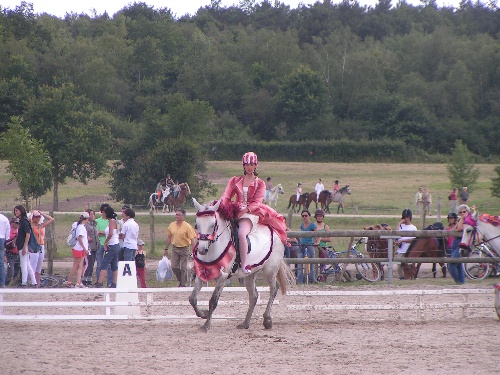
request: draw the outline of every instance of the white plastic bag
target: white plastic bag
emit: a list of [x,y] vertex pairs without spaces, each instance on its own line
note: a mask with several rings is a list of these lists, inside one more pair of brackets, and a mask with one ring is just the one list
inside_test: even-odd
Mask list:
[[166,280],[167,279],[171,279],[173,275],[171,264],[170,260],[165,256],[159,261],[158,266],[156,273],[156,278],[158,282],[162,282]]

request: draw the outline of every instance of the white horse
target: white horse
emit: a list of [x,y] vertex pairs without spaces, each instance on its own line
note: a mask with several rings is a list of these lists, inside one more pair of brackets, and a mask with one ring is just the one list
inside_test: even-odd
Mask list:
[[170,193],[170,189],[168,186],[162,191],[162,195],[160,200],[158,200],[156,191],[149,196],[148,205],[150,207],[150,211],[153,210],[158,213],[158,205],[163,204],[163,211],[161,212],[168,212],[168,199],[167,199]]
[[278,207],[277,206],[277,202],[279,194],[284,194],[285,192],[283,189],[281,184],[277,184],[277,185],[270,189],[269,195],[269,199],[268,200],[266,199],[265,198],[264,203],[270,206],[271,206],[272,203],[274,203],[274,208]]
[[[194,268],[197,275],[194,288],[189,298],[189,302],[193,307],[197,316],[207,320],[200,330],[207,332],[211,325],[211,319],[226,281],[232,274],[236,272],[239,265],[235,264],[237,252],[233,241],[231,221],[223,219],[218,211],[221,200],[214,204],[201,205],[193,198],[194,205],[197,209],[196,225],[198,232],[198,245],[193,251]],[[238,277],[244,278],[246,288],[249,295],[249,305],[245,319],[237,328],[248,329],[250,322],[258,297],[258,293],[255,282],[257,273],[261,270],[270,287],[270,295],[264,315],[264,327],[268,329],[272,328],[271,307],[280,287],[282,294],[286,294],[287,285],[294,283],[294,278],[288,266],[283,260],[284,246],[278,235],[271,231],[267,226],[257,225],[248,236],[250,243],[247,260],[252,266],[251,273],[238,272]],[[210,299],[208,310],[201,310],[197,304],[197,296],[203,283],[213,280],[217,283]]]
[[497,216],[491,216],[487,214],[483,214],[478,219],[478,213],[476,212],[473,214],[469,214],[464,221],[464,228],[461,242],[460,242],[459,246],[464,249],[471,250],[471,245],[475,242],[483,242],[488,244],[491,248],[500,253],[500,218]]

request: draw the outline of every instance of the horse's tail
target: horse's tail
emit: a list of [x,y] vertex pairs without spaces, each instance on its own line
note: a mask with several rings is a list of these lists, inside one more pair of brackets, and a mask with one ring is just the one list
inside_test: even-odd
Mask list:
[[296,281],[295,276],[288,265],[284,260],[282,260],[278,271],[277,278],[278,283],[281,290],[282,295],[286,295],[287,290],[289,286],[293,287],[296,285]]
[[289,203],[287,209],[287,210],[290,209],[290,208],[292,204],[292,198],[289,199]]

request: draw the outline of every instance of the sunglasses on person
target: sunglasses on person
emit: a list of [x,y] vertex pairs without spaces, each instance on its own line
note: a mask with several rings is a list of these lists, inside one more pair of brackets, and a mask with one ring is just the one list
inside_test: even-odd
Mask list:
[[468,212],[466,211],[460,211],[459,213],[461,214],[466,213]]
[[304,217],[308,217],[310,216],[306,214],[304,214],[300,216]]

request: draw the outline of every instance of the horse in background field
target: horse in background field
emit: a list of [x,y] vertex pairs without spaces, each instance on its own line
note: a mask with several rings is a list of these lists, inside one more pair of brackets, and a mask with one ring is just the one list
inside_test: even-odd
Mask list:
[[187,196],[191,195],[190,187],[189,186],[187,182],[179,184],[179,187],[180,191],[177,197],[175,199],[173,192],[168,196],[168,205],[171,212],[174,212],[177,208],[182,207],[184,206],[186,199]]
[[279,194],[283,194],[285,193],[283,189],[281,184],[277,184],[277,185],[270,189],[269,196],[269,200],[264,200],[264,203],[268,204],[270,207],[274,202],[274,207],[276,210],[277,202]]
[[[198,234],[198,244],[193,250],[194,268],[197,276],[193,290],[189,298],[189,302],[193,307],[197,316],[207,320],[201,329],[207,333],[211,325],[211,319],[226,281],[234,273],[238,273],[238,277],[243,277],[249,297],[248,308],[245,319],[237,328],[244,329],[249,328],[251,318],[259,296],[256,286],[256,280],[257,274],[262,273],[262,277],[269,285],[269,298],[264,315],[264,327],[268,329],[272,328],[271,309],[278,290],[281,289],[282,294],[286,295],[287,287],[294,284],[294,277],[289,267],[283,260],[284,252],[284,245],[277,234],[272,231],[269,227],[258,224],[247,237],[251,251],[247,256],[247,260],[252,266],[250,274],[238,271],[237,246],[233,241],[232,230],[232,222],[220,216],[224,213],[219,212],[220,200],[216,203],[201,205],[193,197],[193,203],[197,209],[196,218],[196,226]],[[201,310],[197,303],[197,296],[204,283],[215,280],[216,285],[209,302],[208,310]]]
[[[421,257],[446,257],[446,252],[447,242],[445,237],[440,237],[438,238],[432,237],[426,238],[417,238],[412,241],[404,257],[412,258]],[[410,264],[403,264],[403,271],[405,279],[416,279],[421,265],[419,262],[418,265]],[[441,222],[436,222],[423,230],[443,230],[444,228]],[[447,273],[446,263],[439,263],[441,267],[444,279]],[[432,272],[435,279],[437,272],[436,269],[436,263],[433,263]]]
[[349,185],[345,185],[345,186],[341,188],[334,194],[326,190],[320,193],[318,201],[321,205],[321,207],[325,212],[330,213],[329,207],[330,203],[334,202],[338,202],[337,215],[341,209],[344,214],[344,206],[343,202],[345,194],[351,195],[351,191]]
[[[296,198],[296,194],[290,196],[289,203],[287,209],[293,208],[292,209],[294,213],[301,211],[302,208],[307,208],[307,204],[309,195],[310,194],[306,192],[299,196],[298,202]],[[297,211],[295,208],[297,205]]]
[[159,200],[156,192],[152,193],[149,198],[148,203],[149,208],[150,206],[150,211],[155,210],[153,211],[158,212],[158,206],[163,203],[163,208],[162,212],[167,212],[168,210],[168,199],[167,199],[170,193],[170,190],[168,186],[162,191],[162,193],[161,197]]

